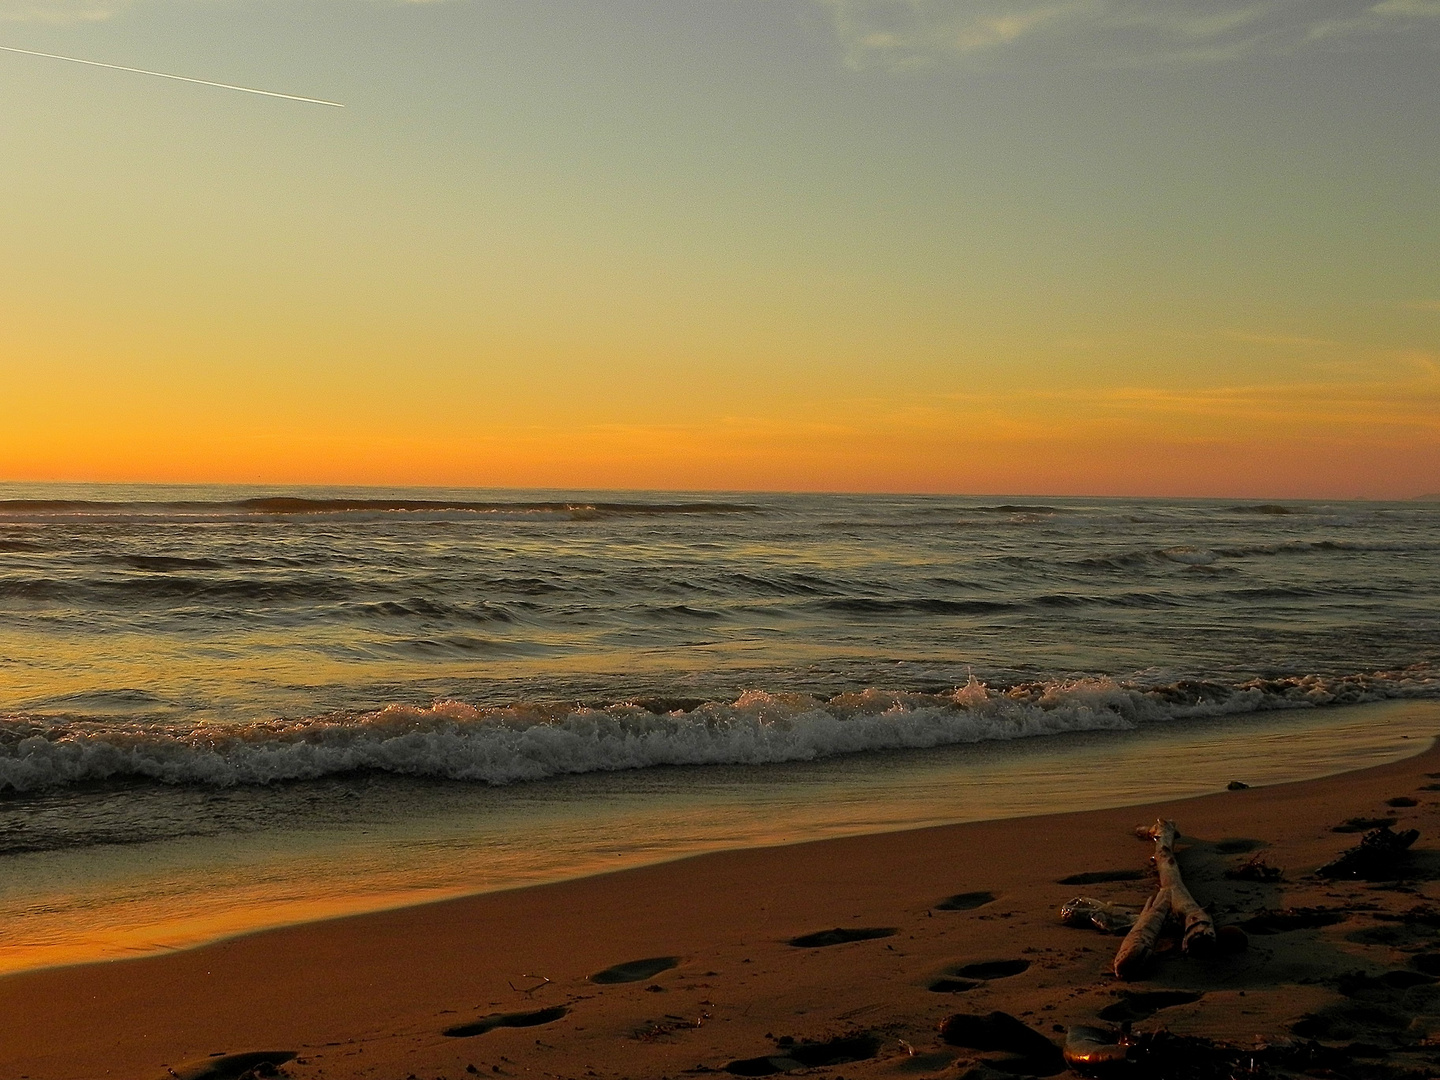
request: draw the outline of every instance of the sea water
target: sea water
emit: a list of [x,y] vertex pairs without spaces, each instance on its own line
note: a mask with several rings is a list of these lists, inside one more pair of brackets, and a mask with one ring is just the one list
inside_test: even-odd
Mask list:
[[277,923],[572,876],[725,847],[1122,803],[1334,773],[1419,751],[1440,726],[1440,503],[1297,503],[785,495],[32,486],[0,486],[0,970],[159,951]]

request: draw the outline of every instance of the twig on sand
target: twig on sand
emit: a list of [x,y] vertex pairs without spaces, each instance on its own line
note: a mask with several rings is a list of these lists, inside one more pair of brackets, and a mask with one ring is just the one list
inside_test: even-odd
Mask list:
[[527,996],[531,996],[536,992],[552,982],[550,978],[540,975],[527,973],[520,977],[527,979],[537,979],[542,980],[535,985],[524,988],[516,986],[513,981],[507,980],[508,984],[513,991],[523,994]]

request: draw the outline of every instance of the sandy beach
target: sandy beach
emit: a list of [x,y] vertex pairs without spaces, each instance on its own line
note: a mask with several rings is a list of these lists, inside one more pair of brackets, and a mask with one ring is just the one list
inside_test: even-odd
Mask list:
[[[1360,1046],[1355,1076],[1432,1075],[1440,1065],[1440,1005],[1427,974],[1440,941],[1440,852],[1436,848],[1440,753],[1433,749],[1399,763],[1303,783],[1231,791],[1165,804],[953,826],[715,854],[575,881],[268,931],[160,957],[28,972],[0,979],[0,1075],[35,1080],[239,1076],[443,1078],[483,1075],[551,1077],[671,1077],[731,1069],[742,1076],[802,1070],[828,1077],[1024,1074],[1032,1068],[999,1051],[947,1045],[939,1030],[949,1015],[1007,1012],[1060,1046],[1069,1027],[1130,1018],[1136,1031],[1167,1030],[1246,1046],[1303,1036],[1329,1046]],[[1146,867],[1151,849],[1133,830],[1159,816],[1179,822],[1181,865],[1198,900],[1213,910],[1217,924],[1249,927],[1247,951],[1204,959],[1166,955],[1145,980],[1121,984],[1108,970],[1120,937],[1062,926],[1056,908],[1077,894],[1139,906],[1153,889]],[[1362,833],[1333,831],[1352,819],[1380,819],[1421,832],[1396,881],[1323,880],[1313,871],[1360,841]],[[1278,883],[1228,880],[1223,873],[1256,856],[1284,872]],[[1267,923],[1260,912],[1325,909]],[[1159,989],[1190,992],[1157,999],[1132,996]]]

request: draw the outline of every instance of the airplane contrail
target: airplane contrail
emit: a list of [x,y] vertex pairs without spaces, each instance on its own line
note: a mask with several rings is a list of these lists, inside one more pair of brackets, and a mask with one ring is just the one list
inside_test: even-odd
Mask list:
[[26,55],[56,59],[97,67],[153,76],[214,87],[229,89],[260,95],[339,108],[344,108],[343,103],[270,91],[130,67],[84,59],[0,45],[0,50]]

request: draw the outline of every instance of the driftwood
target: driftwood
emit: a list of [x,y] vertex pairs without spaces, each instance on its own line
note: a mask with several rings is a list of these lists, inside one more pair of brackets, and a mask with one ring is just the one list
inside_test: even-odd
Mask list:
[[1187,954],[1204,955],[1215,948],[1216,934],[1212,918],[1195,900],[1184,883],[1173,849],[1178,833],[1174,821],[1159,821],[1139,834],[1153,839],[1156,845],[1155,862],[1159,878],[1159,888],[1147,903],[1116,954],[1113,969],[1117,977],[1129,980],[1141,975],[1154,955],[1156,944],[1167,921],[1173,915],[1183,923],[1182,947]]
[[1156,821],[1150,832],[1156,843],[1155,861],[1159,875],[1161,889],[1168,889],[1171,895],[1171,904],[1175,914],[1183,919],[1182,949],[1188,954],[1205,955],[1214,950],[1216,938],[1214,923],[1209,914],[1195,900],[1184,883],[1173,850],[1178,831],[1173,820]]

